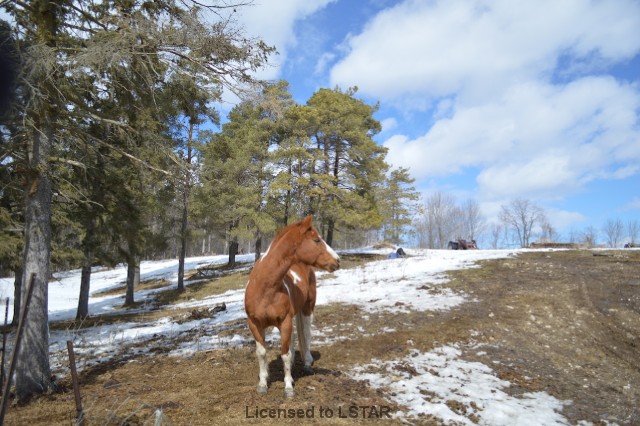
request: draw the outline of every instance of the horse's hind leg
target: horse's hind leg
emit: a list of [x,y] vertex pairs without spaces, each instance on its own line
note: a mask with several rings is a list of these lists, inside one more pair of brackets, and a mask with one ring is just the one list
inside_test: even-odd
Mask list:
[[309,375],[314,373],[312,368],[313,358],[310,351],[311,329],[311,315],[304,315],[302,311],[296,315],[296,323],[301,356],[304,362],[304,374]]
[[268,387],[267,385],[268,375],[267,354],[265,338],[265,330],[259,330],[252,321],[249,321],[249,327],[256,341],[256,354],[259,365],[259,382],[256,389],[258,393],[267,393]]
[[285,397],[290,398],[295,397],[295,392],[293,386],[293,381],[291,371],[292,370],[293,358],[291,340],[293,328],[292,319],[288,316],[280,326],[281,342],[281,356],[283,363],[285,378],[284,376],[285,388],[284,393]]

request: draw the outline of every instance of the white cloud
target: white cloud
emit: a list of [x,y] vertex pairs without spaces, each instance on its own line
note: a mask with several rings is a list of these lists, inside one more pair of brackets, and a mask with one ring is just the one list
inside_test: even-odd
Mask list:
[[588,218],[583,214],[578,212],[556,209],[552,208],[548,208],[544,210],[546,215],[549,221],[557,230],[561,230],[568,229],[572,226],[587,222]]
[[640,197],[634,197],[624,208],[624,210],[640,210]]
[[381,121],[382,132],[388,132],[396,128],[397,128],[398,124],[397,120],[393,117],[389,117],[382,120]]
[[594,179],[603,178],[625,178],[637,172],[640,159],[640,133],[638,112],[640,108],[640,92],[637,86],[621,84],[609,77],[587,77],[562,86],[531,82],[512,86],[502,97],[478,106],[455,109],[451,118],[438,120],[425,135],[413,140],[401,135],[394,135],[383,143],[390,150],[387,159],[396,166],[409,167],[414,177],[441,176],[461,171],[464,167],[478,167],[482,169],[477,178],[479,189],[485,196],[500,197],[517,195],[523,191],[538,196],[563,195]]
[[561,56],[566,60],[584,62],[597,58],[601,61],[618,61],[632,57],[640,48],[640,37],[636,37],[640,24],[640,3],[632,0],[623,0],[614,2],[579,0],[546,0],[523,2],[504,0],[435,1],[407,0],[378,14],[361,33],[347,38],[348,54],[332,68],[331,84],[346,87],[357,85],[363,94],[386,101],[412,96],[436,98],[454,93],[472,102],[489,97],[511,85],[553,73]]
[[287,59],[287,52],[297,45],[298,40],[294,31],[294,26],[296,22],[309,16],[336,0],[258,0],[251,6],[238,8],[237,19],[245,28],[249,35],[262,38],[267,44],[277,47],[279,55],[272,57],[272,66],[261,70],[257,77],[264,79],[277,79],[280,74],[280,67]]

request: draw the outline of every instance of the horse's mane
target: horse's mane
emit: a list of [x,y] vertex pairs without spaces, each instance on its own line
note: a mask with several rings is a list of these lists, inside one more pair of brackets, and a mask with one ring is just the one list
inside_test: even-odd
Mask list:
[[295,222],[286,226],[278,231],[274,237],[271,243],[272,246],[275,243],[284,236],[284,234],[288,232],[291,228],[298,224],[300,222]]

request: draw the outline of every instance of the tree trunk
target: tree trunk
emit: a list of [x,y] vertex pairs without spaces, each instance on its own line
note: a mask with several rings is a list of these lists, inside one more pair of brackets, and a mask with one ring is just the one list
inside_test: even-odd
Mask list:
[[236,257],[238,250],[238,243],[237,239],[235,239],[230,242],[229,247],[229,255],[228,266],[232,268],[236,266]]
[[[49,262],[51,250],[51,198],[52,194],[48,163],[47,162],[54,133],[52,125],[53,117],[43,119],[45,131],[40,132],[36,131],[33,136],[30,164],[33,174],[26,190],[24,267],[21,288],[23,297],[26,293],[28,282],[32,274],[36,274],[31,302],[26,319],[21,354],[17,361],[15,374],[16,386],[16,398],[21,401],[34,394],[47,392],[52,388],[49,358],[48,296]],[[24,301],[20,309],[24,309]]]
[[328,222],[327,226],[327,230],[325,242],[330,246],[333,244],[335,221],[331,218]]
[[80,290],[79,297],[76,319],[81,320],[87,318],[89,314],[88,309],[89,298],[90,288],[91,268],[91,264],[92,254],[85,254],[84,263],[81,270]]
[[179,258],[178,279],[177,288],[178,292],[184,292],[184,270],[186,253],[187,243],[187,235],[186,237],[188,221],[187,213],[187,193],[184,194],[183,204],[182,219],[181,223],[180,240],[181,245],[180,247]]
[[134,295],[134,289],[139,285],[140,279],[140,270],[138,258],[134,256],[130,260],[127,266],[127,285],[125,301],[125,306],[131,306],[135,304]]
[[14,307],[13,318],[12,322],[16,327],[19,322],[19,318],[21,307],[21,293],[23,272],[23,268],[18,268],[13,272],[15,273],[14,286]]
[[177,288],[178,292],[184,292],[184,268],[187,246],[188,213],[190,189],[191,185],[191,168],[193,157],[193,150],[191,144],[193,138],[194,124],[190,123],[186,152],[185,167],[186,167],[184,179],[184,184],[182,194],[182,215],[180,237],[180,241],[181,245],[179,255],[179,263]]
[[86,319],[89,314],[89,303],[90,283],[93,260],[93,248],[95,239],[96,223],[96,219],[93,217],[89,217],[85,226],[85,236],[83,242],[83,253],[84,257],[81,272],[80,289],[76,320]]
[[261,234],[258,234],[255,244],[255,259],[256,263],[257,261],[260,257],[262,248],[262,238]]

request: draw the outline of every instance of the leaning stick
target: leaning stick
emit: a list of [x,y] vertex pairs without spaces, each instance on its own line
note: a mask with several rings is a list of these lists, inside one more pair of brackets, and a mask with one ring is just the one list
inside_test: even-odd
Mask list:
[[9,393],[12,377],[20,347],[27,314],[36,277],[36,273],[32,273],[28,289],[27,290],[26,299],[20,317],[13,350],[8,373],[4,385],[0,409],[0,425],[4,425],[4,419],[9,399]]
[[70,339],[65,343],[67,343],[68,354],[69,356],[70,368],[74,393],[76,408],[76,412],[77,426],[84,426],[85,422],[81,399],[80,389],[79,388],[77,372],[76,367],[75,356],[73,348],[73,343]]

